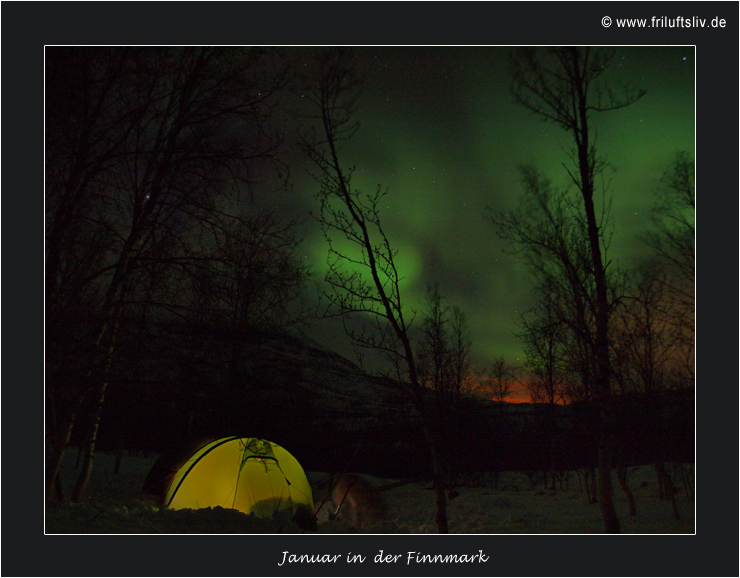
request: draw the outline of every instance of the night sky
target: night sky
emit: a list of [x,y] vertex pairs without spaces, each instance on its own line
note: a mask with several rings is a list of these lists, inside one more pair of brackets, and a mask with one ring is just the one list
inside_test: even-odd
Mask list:
[[[353,186],[372,193],[379,184],[388,189],[380,214],[404,274],[403,297],[410,308],[421,308],[428,283],[439,283],[440,292],[467,314],[472,333],[474,362],[480,366],[501,355],[511,364],[523,364],[522,348],[514,334],[519,313],[531,306],[531,280],[523,263],[516,256],[504,253],[505,246],[482,215],[486,209],[514,208],[522,191],[518,170],[521,163],[534,164],[558,185],[569,184],[562,162],[567,162],[572,138],[556,125],[543,123],[512,100],[507,62],[509,47],[355,47],[355,55],[366,81],[357,116],[361,124],[358,134],[345,147],[342,164],[356,167]],[[648,91],[645,97],[626,109],[593,115],[591,122],[599,149],[613,166],[611,185],[614,234],[608,257],[625,271],[650,253],[637,236],[649,229],[648,211],[657,182],[677,151],[685,150],[694,155],[695,52],[693,47],[617,47],[610,70],[601,78],[617,89],[623,82]],[[318,186],[300,169],[294,171],[295,187],[285,198],[270,197],[270,202],[302,218],[317,207],[314,198]],[[306,220],[303,253],[321,280],[326,269],[327,247],[316,223]],[[351,356],[346,336],[333,322],[320,322],[316,336],[326,345]],[[286,49],[299,66],[306,49]]]
[[[634,106],[594,118],[600,149],[618,169],[613,176],[615,235],[611,255],[625,268],[646,252],[634,237],[648,227],[645,212],[657,180],[677,149],[694,152],[694,79],[696,70],[699,125],[696,156],[704,222],[696,249],[703,264],[696,279],[702,314],[698,354],[702,387],[697,398],[698,454],[703,455],[703,479],[712,479],[712,491],[703,493],[704,517],[725,511],[726,496],[737,488],[725,470],[727,454],[737,455],[726,425],[736,423],[737,388],[711,388],[735,378],[738,367],[728,367],[726,319],[733,315],[736,300],[737,170],[738,3],[507,3],[493,8],[486,3],[415,3],[403,13],[402,6],[328,3],[222,3],[183,3],[173,12],[170,4],[52,3],[44,6],[44,19],[37,19],[37,5],[6,2],[6,43],[12,57],[4,60],[6,79],[30,79],[26,90],[5,90],[7,162],[20,169],[6,172],[5,184],[17,192],[4,197],[14,249],[5,252],[7,271],[26,271],[37,201],[40,197],[26,184],[43,135],[43,75],[40,71],[44,45],[257,45],[378,43],[455,44],[631,44],[645,47],[617,49],[617,60],[605,78],[626,78],[649,93]],[[367,48],[355,49],[369,77],[359,116],[363,124],[346,160],[368,175],[368,186],[386,185],[390,209],[382,215],[391,239],[411,263],[406,301],[420,300],[429,281],[439,280],[442,291],[466,311],[473,327],[474,353],[481,364],[502,353],[513,363],[522,352],[512,333],[518,310],[528,307],[529,280],[523,266],[507,254],[481,215],[486,207],[513,206],[522,189],[515,170],[519,163],[534,162],[558,183],[565,183],[562,145],[571,143],[559,128],[538,121],[510,100],[505,56],[509,48]],[[727,552],[719,535],[709,531],[695,536],[685,556],[676,557],[673,545],[634,545],[651,573],[685,572],[687,561],[700,560],[701,571],[724,575],[737,566],[724,567]],[[308,217],[317,187],[295,167],[293,191],[260,196],[261,205],[306,219],[304,252],[321,278],[327,250],[317,227]],[[690,15],[728,18],[726,29],[605,29],[600,21],[606,13],[613,18]],[[548,556],[531,557],[529,549],[502,538],[509,556],[491,556],[500,572],[549,575],[553,567]],[[606,558],[615,572],[629,573],[636,557],[609,557],[608,545],[578,552],[580,566],[597,568]],[[272,572],[271,555],[304,547],[289,536],[251,536],[265,553],[256,562]],[[43,404],[43,388],[25,387],[13,392],[23,400],[12,405],[34,420]],[[33,313],[33,279],[23,283],[6,283],[7,301]],[[68,546],[45,539],[41,547],[51,555],[34,558],[36,575],[50,575],[45,561],[63,559]],[[317,323],[316,338],[351,357],[345,335]],[[13,345],[25,355],[37,347],[32,324],[14,331]],[[182,570],[207,575],[212,569],[211,559],[184,559]],[[489,537],[460,536],[450,546],[491,548]],[[99,548],[96,556],[85,558],[93,574],[116,552]],[[12,462],[28,463],[27,451],[20,445],[6,444]],[[366,552],[388,547],[387,542],[372,540]],[[29,572],[29,558],[19,557],[19,572]],[[649,44],[688,44],[685,48],[653,47]],[[423,549],[424,545],[411,535],[409,548]],[[128,558],[134,574],[142,556]],[[29,490],[18,477],[18,496]],[[25,528],[32,517],[14,516]],[[340,567],[325,575],[347,575]],[[20,532],[23,541],[39,532]],[[34,26],[9,25],[32,20]],[[709,528],[723,528],[719,518]],[[217,546],[229,538],[216,535]]]

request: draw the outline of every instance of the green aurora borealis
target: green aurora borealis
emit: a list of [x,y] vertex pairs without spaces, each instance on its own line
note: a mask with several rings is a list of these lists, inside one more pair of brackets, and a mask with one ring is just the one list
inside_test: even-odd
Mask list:
[[[358,47],[353,50],[366,81],[357,116],[361,126],[355,138],[344,147],[342,164],[356,167],[353,186],[370,193],[379,185],[388,189],[380,214],[391,244],[399,250],[399,266],[404,275],[403,296],[409,309],[420,309],[428,284],[438,282],[442,294],[467,314],[472,334],[474,360],[480,367],[501,354],[512,364],[523,363],[521,346],[514,335],[518,314],[529,307],[531,280],[523,263],[515,256],[503,252],[504,246],[482,216],[487,206],[496,209],[515,206],[521,191],[517,167],[523,163],[534,164],[558,185],[566,185],[568,177],[561,164],[567,161],[571,138],[556,125],[543,123],[512,100],[507,65],[508,47]],[[608,257],[622,269],[629,269],[650,253],[637,236],[649,229],[648,211],[657,182],[676,152],[684,149],[694,156],[695,58],[694,47],[616,47],[610,70],[602,78],[617,90],[621,82],[648,90],[643,98],[628,108],[591,116],[598,149],[614,167],[611,177],[613,236]],[[299,171],[289,200],[291,212],[307,220],[303,253],[321,281],[326,268],[327,247],[316,224],[306,215],[317,208],[314,197],[318,185]],[[317,325],[318,341],[352,357],[347,339],[334,322],[324,321]],[[285,48],[299,62],[307,49]]]

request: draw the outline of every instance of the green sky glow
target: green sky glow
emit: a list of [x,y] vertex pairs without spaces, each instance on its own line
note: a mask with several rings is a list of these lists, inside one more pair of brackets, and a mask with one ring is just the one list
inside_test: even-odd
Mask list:
[[[428,283],[438,282],[442,293],[467,313],[472,331],[474,354],[481,365],[502,354],[511,362],[523,361],[521,346],[513,334],[518,314],[529,306],[531,283],[523,263],[503,252],[503,245],[482,217],[485,208],[514,207],[521,190],[516,167],[522,163],[534,163],[558,184],[568,184],[562,163],[568,161],[569,138],[557,127],[537,120],[512,101],[506,69],[507,48],[490,47],[448,48],[363,48],[355,50],[368,83],[359,105],[360,131],[344,151],[344,163],[357,166],[353,186],[372,193],[379,184],[389,190],[381,206],[384,226],[392,244],[399,249],[400,270],[405,277],[403,296],[410,309],[421,307]],[[618,48],[608,77],[615,85],[626,80],[649,93],[631,107],[593,117],[598,146],[615,168],[611,176],[614,228],[611,256],[623,268],[629,268],[649,252],[635,237],[648,228],[647,211],[652,201],[651,192],[676,151],[694,151],[694,48]],[[321,278],[326,268],[326,246],[317,227],[308,227],[304,251]],[[308,180],[299,179],[295,190],[301,207],[314,210],[316,186]]]

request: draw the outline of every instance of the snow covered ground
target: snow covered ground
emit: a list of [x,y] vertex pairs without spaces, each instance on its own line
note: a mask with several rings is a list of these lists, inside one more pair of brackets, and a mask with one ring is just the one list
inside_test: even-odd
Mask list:
[[[219,508],[200,510],[170,510],[158,507],[141,496],[141,487],[157,456],[124,456],[118,474],[114,473],[115,456],[98,453],[86,500],[79,504],[48,504],[46,510],[45,533],[50,534],[279,534],[303,532],[293,522],[283,517],[260,519],[232,510]],[[457,496],[448,501],[449,533],[469,534],[586,534],[603,532],[603,524],[598,504],[588,504],[576,473],[570,472],[569,490],[550,490],[533,483],[528,475],[518,472],[500,473],[497,491],[490,476],[480,476],[475,487],[459,487]],[[624,534],[691,534],[695,532],[694,502],[688,500],[683,489],[676,495],[681,518],[675,521],[670,502],[657,499],[656,473],[651,466],[629,468],[629,481],[636,500],[637,515],[630,518],[627,499],[614,479],[615,503]],[[436,533],[436,507],[434,493],[429,482],[415,482],[383,491],[382,495],[387,505],[389,519],[362,532],[381,534]],[[319,516],[317,533],[344,534],[361,532],[342,521],[324,521],[327,516]],[[62,472],[65,490],[69,493],[79,471],[75,467],[77,450],[71,449],[66,455]],[[328,474],[308,472],[308,477],[314,489],[317,507],[322,499],[317,489]],[[382,486],[396,481],[367,477],[372,484]]]

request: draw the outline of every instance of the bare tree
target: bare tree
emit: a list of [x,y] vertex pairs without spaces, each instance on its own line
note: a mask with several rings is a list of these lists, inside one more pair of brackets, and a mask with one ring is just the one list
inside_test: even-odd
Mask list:
[[[585,219],[577,197],[566,190],[557,189],[534,168],[524,166],[521,170],[525,189],[517,208],[507,211],[489,211],[486,215],[500,238],[509,241],[511,249],[525,259],[535,278],[534,292],[537,303],[533,309],[523,316],[521,337],[524,341],[529,363],[538,379],[545,380],[543,392],[546,400],[557,397],[556,385],[563,385],[562,398],[588,400],[593,397],[592,386],[595,360],[594,283],[585,233]],[[558,367],[580,385],[576,387],[560,379]],[[601,222],[606,222],[609,214],[603,213]]]
[[47,54],[47,236],[46,274],[47,324],[62,327],[67,304],[82,288],[99,296],[85,340],[86,344],[66,413],[56,430],[47,471],[47,496],[54,485],[61,460],[84,401],[93,400],[85,446],[86,460],[72,498],[79,501],[89,478],[120,320],[136,271],[146,260],[163,257],[160,248],[183,250],[190,257],[189,242],[198,237],[206,223],[217,224],[226,204],[214,200],[264,176],[259,164],[274,162],[277,138],[265,128],[271,100],[284,81],[280,75],[256,73],[261,53],[236,48],[108,48],[50,49]]
[[567,382],[568,354],[567,345],[567,324],[558,313],[559,307],[556,302],[557,297],[549,284],[538,289],[539,303],[530,311],[522,315],[522,331],[518,334],[525,346],[526,364],[530,371],[530,376],[526,384],[533,402],[554,404],[566,401],[570,394]]
[[296,223],[282,223],[271,214],[265,213],[235,219],[229,228],[216,232],[212,274],[214,296],[213,309],[214,325],[226,329],[229,336],[226,363],[229,368],[229,381],[233,388],[244,384],[243,358],[250,333],[255,330],[281,330],[304,323],[310,314],[304,296],[309,273],[307,266],[295,255],[300,239],[295,235]]
[[695,227],[694,223],[695,201],[694,164],[688,153],[683,151],[677,153],[671,164],[664,172],[659,186],[655,192],[655,200],[650,217],[657,231],[646,235],[646,241],[655,250],[657,255],[671,273],[672,281],[669,287],[672,291],[680,295],[688,305],[689,310],[693,310],[693,288],[695,273],[695,256],[694,245]]
[[417,364],[420,383],[433,391],[438,405],[442,406],[452,403],[454,395],[454,389],[451,372],[451,347],[449,333],[449,309],[440,293],[437,285],[428,288],[424,313],[421,323],[422,340],[417,350]]
[[632,291],[622,298],[615,322],[614,344],[619,347],[621,360],[620,366],[621,378],[625,383],[625,390],[643,392],[649,395],[662,391],[675,388],[677,374],[682,368],[685,354],[682,349],[684,345],[680,331],[673,325],[665,294],[667,286],[659,267],[652,264],[637,271],[633,278]]
[[695,283],[695,201],[694,164],[688,153],[683,151],[676,154],[674,160],[664,172],[659,186],[655,192],[655,203],[652,209],[651,218],[656,230],[644,236],[646,241],[655,251],[657,257],[665,272],[662,280],[665,287],[664,310],[678,331],[684,346],[685,358],[684,368],[690,380],[694,381]]
[[417,351],[417,362],[421,383],[435,392],[439,404],[444,407],[450,407],[459,402],[462,395],[473,389],[474,376],[472,375],[470,353],[472,347],[466,315],[459,307],[447,305],[447,299],[440,294],[438,286],[429,286],[421,325],[422,339]]
[[450,313],[450,349],[451,359],[450,363],[452,374],[451,379],[456,400],[458,401],[462,395],[467,394],[476,388],[475,377],[472,367],[471,355],[472,345],[469,326],[465,312],[458,306],[452,306]]
[[426,302],[421,321],[421,340],[415,351],[420,384],[433,392],[432,420],[438,445],[444,456],[445,477],[448,489],[452,488],[460,471],[460,464],[454,448],[459,438],[464,435],[462,396],[474,389],[475,378],[471,369],[470,353],[472,346],[466,316],[459,307],[447,305],[447,299],[440,294],[438,285],[428,287]]
[[379,205],[384,193],[379,187],[374,193],[364,193],[352,188],[352,169],[346,169],[340,161],[340,145],[356,132],[358,125],[352,121],[360,84],[347,51],[331,50],[317,56],[318,70],[313,83],[302,95],[313,105],[314,119],[319,125],[318,131],[306,137],[304,149],[317,172],[314,176],[321,188],[317,196],[320,209],[316,216],[329,247],[328,271],[325,279],[331,289],[326,296],[341,313],[360,315],[375,322],[377,331],[373,334],[353,334],[353,338],[363,346],[384,352],[405,372],[399,375],[399,383],[406,385],[422,421],[422,426],[432,457],[437,505],[437,526],[440,533],[448,532],[442,460],[428,410],[427,396],[419,378],[417,363],[410,339],[410,321],[402,299],[400,277],[396,263],[397,254],[383,228],[379,212]]
[[[676,326],[669,312],[670,305],[666,297],[669,288],[659,267],[652,263],[635,273],[631,292],[622,299],[616,321],[614,344],[619,353],[615,357],[616,371],[626,390],[641,392],[651,402],[658,399],[662,391],[675,388],[679,384],[685,387],[690,381],[689,376],[684,373],[685,345],[680,326]],[[673,485],[662,459],[658,459],[654,465],[658,479],[659,496],[671,501],[675,519],[680,518]]]
[[513,373],[510,367],[506,363],[502,356],[495,359],[492,363],[487,372],[487,376],[485,384],[486,389],[493,394],[493,399],[500,402],[504,402],[506,398],[510,396],[513,391]]
[[[604,416],[599,455],[599,496],[606,533],[620,533],[620,524],[613,505],[610,466],[611,438],[609,431],[615,428],[609,415],[608,400],[610,396],[609,333],[609,319],[610,313],[607,280],[607,263],[604,258],[604,231],[598,218],[594,198],[597,187],[597,180],[606,163],[598,154],[592,138],[591,114],[616,110],[632,104],[643,95],[644,91],[623,90],[620,96],[598,80],[609,67],[611,55],[603,50],[572,47],[559,47],[542,51],[526,48],[517,50],[512,59],[513,93],[517,102],[546,122],[553,122],[567,132],[573,139],[574,147],[571,153],[571,166],[564,166],[570,179],[580,193],[585,224],[583,241],[587,244],[593,289],[592,298],[593,325],[594,383],[596,396]],[[584,299],[590,294],[581,290]]]

